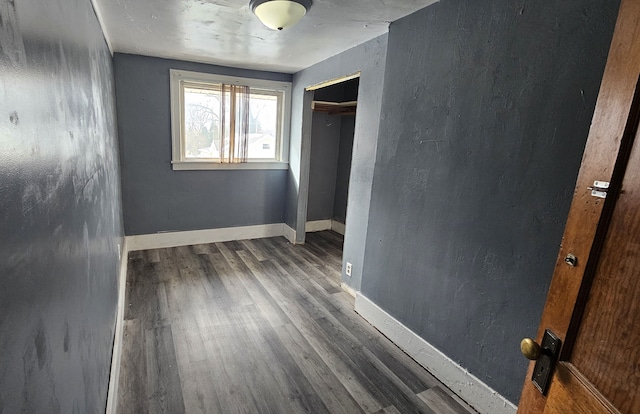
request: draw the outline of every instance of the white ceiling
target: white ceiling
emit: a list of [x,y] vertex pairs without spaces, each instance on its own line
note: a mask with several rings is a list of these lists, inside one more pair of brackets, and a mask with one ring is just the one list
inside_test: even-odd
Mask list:
[[264,27],[251,12],[248,0],[94,0],[113,50],[120,52],[215,64],[236,67],[293,73],[387,32],[389,23],[435,2],[437,0],[315,0],[308,14],[294,27],[278,32]]

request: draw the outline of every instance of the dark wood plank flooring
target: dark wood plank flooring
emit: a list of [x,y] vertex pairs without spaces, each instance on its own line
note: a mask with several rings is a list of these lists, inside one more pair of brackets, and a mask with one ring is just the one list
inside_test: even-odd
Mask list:
[[342,236],[329,231],[308,234],[306,245],[295,246],[280,238],[208,244],[130,253],[128,270],[123,352],[119,389],[118,413],[378,413],[425,413],[462,414],[475,413],[467,405],[353,311],[353,298],[340,288]]

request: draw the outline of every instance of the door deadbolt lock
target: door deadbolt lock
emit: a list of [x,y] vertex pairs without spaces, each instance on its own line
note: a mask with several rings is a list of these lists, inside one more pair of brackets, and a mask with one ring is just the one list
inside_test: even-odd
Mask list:
[[577,264],[578,260],[576,256],[570,253],[564,258],[565,263],[572,267],[575,267]]

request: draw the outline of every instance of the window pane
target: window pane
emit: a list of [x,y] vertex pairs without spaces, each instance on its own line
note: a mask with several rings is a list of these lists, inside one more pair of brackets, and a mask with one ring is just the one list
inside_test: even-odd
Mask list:
[[276,159],[277,142],[278,112],[278,96],[274,95],[267,95],[250,93],[250,100],[249,142],[248,149],[248,159]]
[[204,89],[189,87],[184,87],[184,98],[185,158],[197,159],[200,158],[207,159],[219,159],[220,107],[221,94],[219,90]]

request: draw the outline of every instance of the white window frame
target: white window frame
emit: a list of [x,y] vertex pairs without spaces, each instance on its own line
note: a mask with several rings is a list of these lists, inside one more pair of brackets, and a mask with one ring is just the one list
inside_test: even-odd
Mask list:
[[[172,131],[172,170],[205,170],[288,169],[291,104],[291,82],[272,81],[250,78],[220,75],[180,70],[170,68],[171,127]],[[220,163],[212,160],[186,159],[184,148],[184,127],[183,116],[184,112],[183,85],[186,83],[246,85],[252,88],[278,91],[283,93],[283,103],[278,115],[279,132],[277,139],[276,160],[250,160],[245,163]]]

